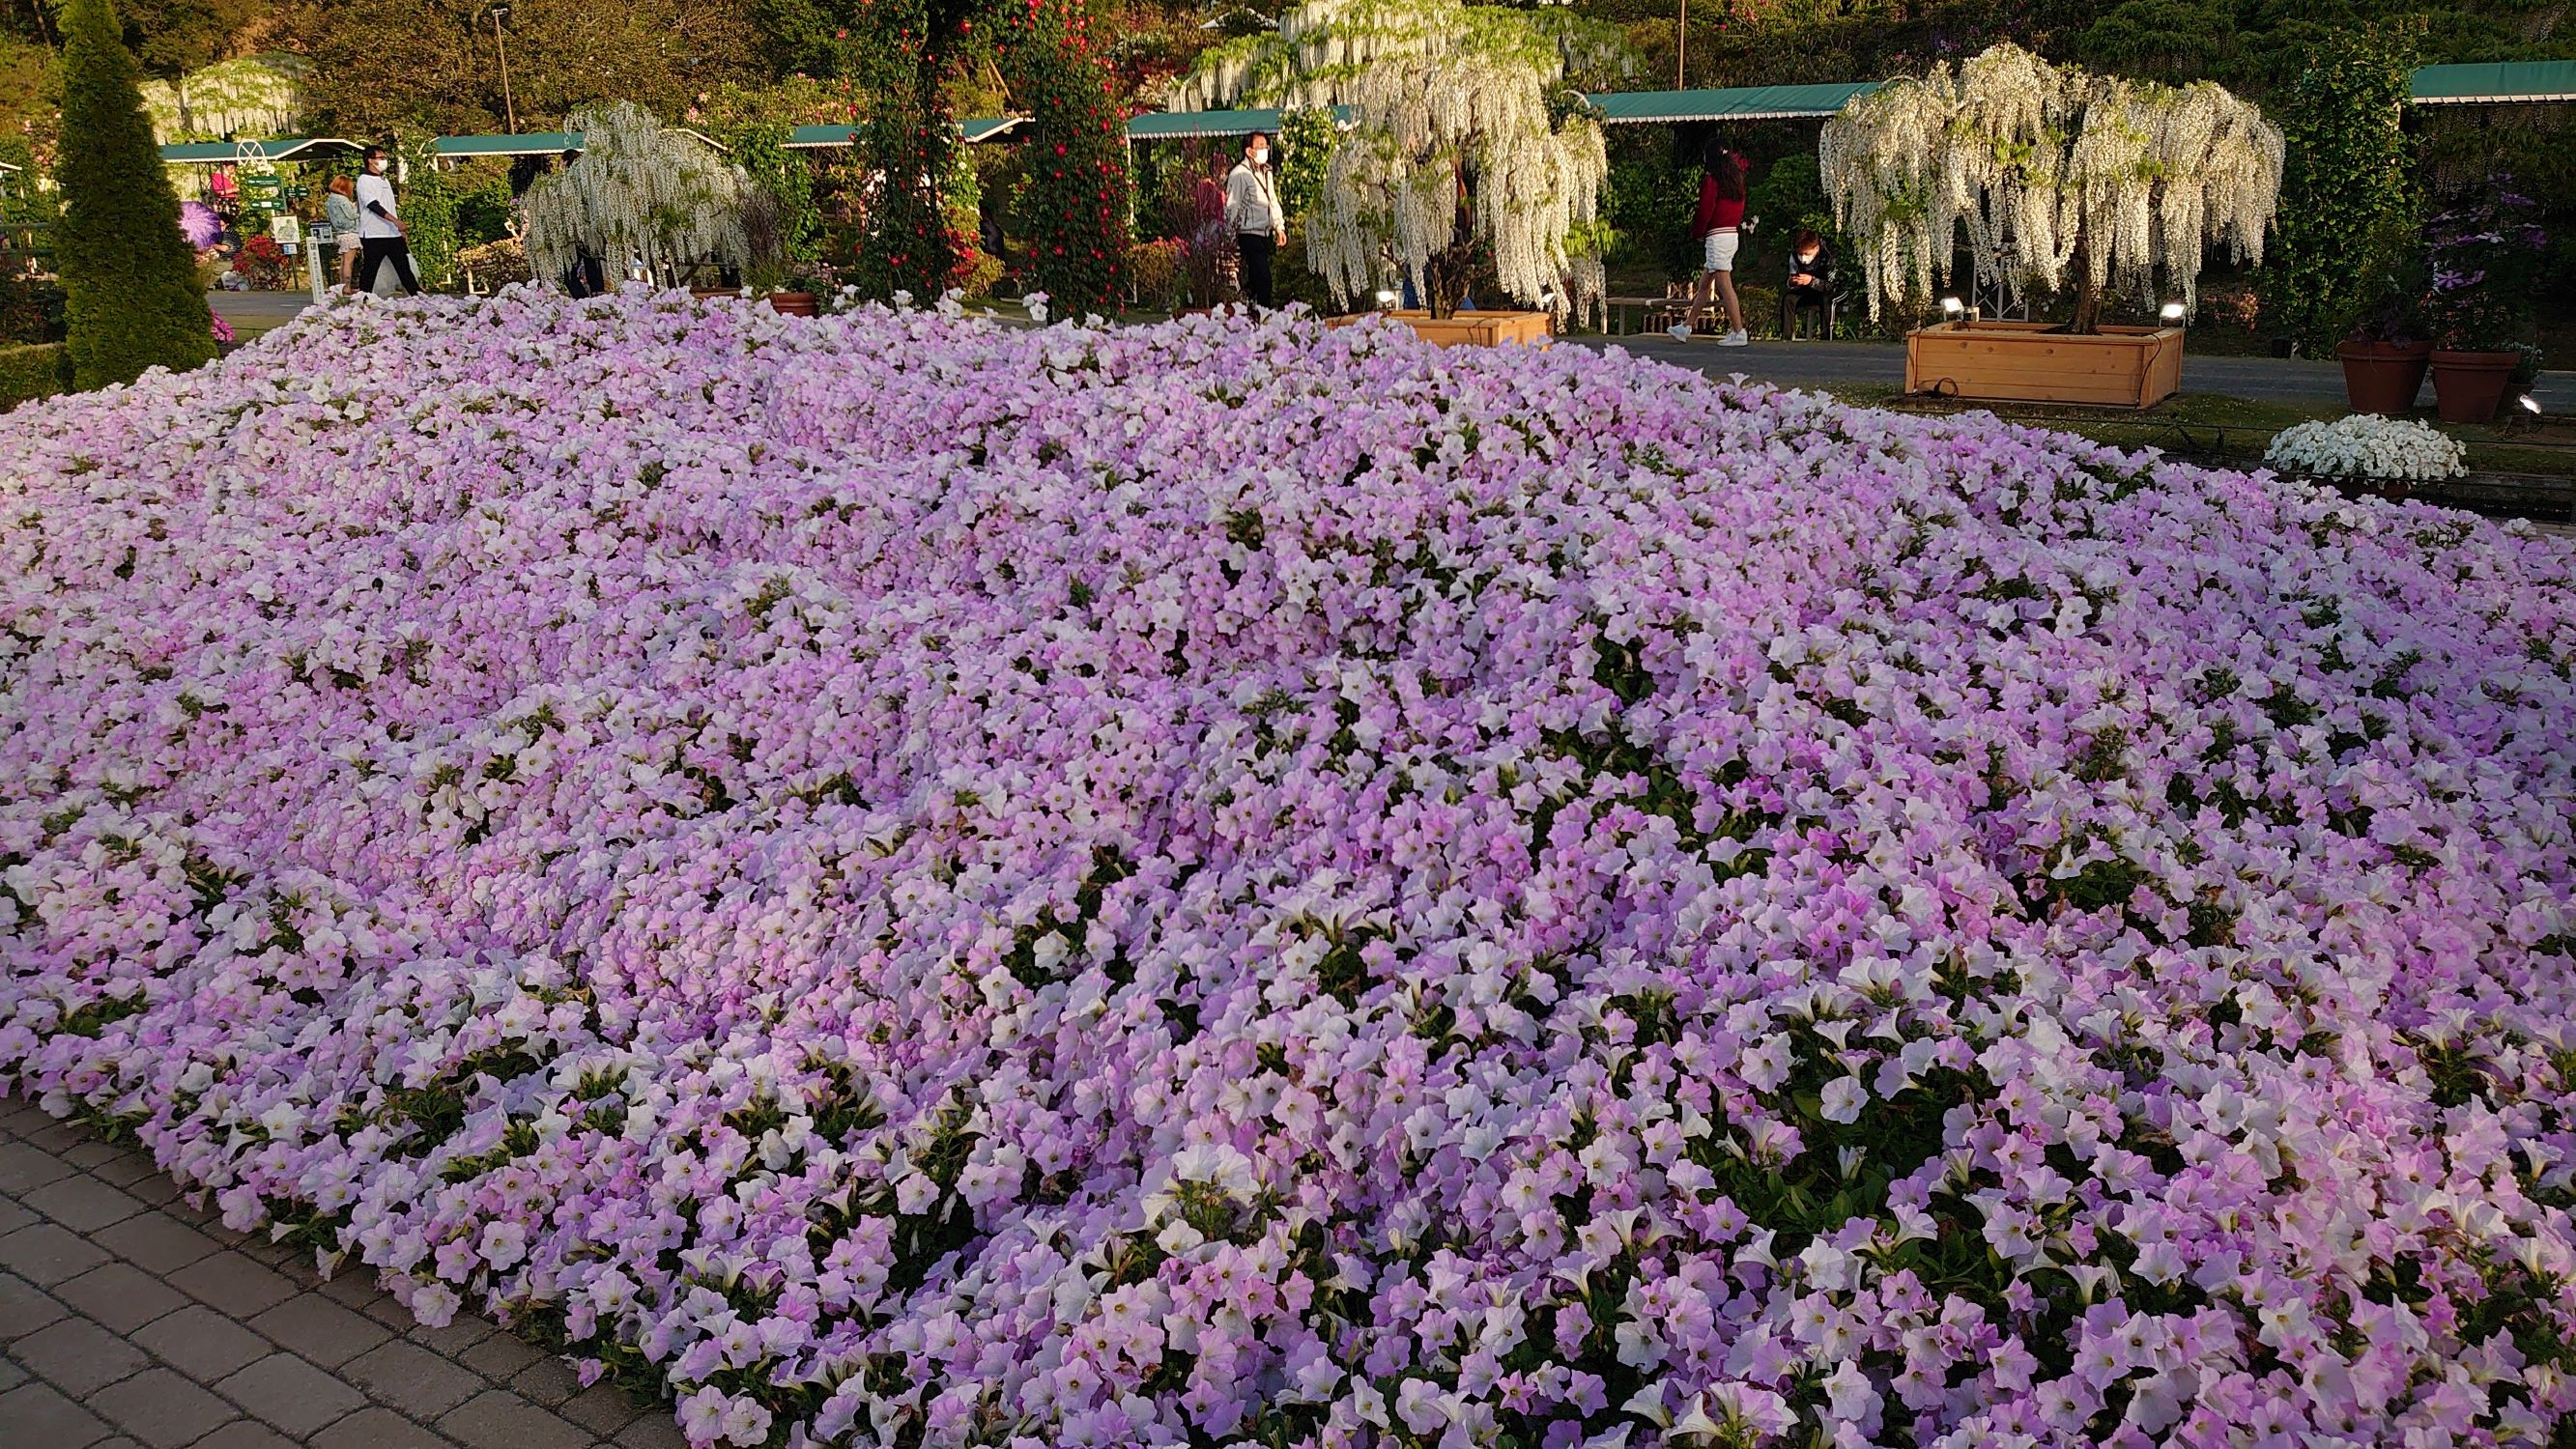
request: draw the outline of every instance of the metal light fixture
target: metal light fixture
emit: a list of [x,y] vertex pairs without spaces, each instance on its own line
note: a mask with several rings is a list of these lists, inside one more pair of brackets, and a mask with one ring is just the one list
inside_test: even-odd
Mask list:
[[1940,299],[1940,305],[1943,312],[1949,319],[1956,320],[1963,314],[1965,307],[1961,299],[1955,296],[1946,296]]
[[2160,314],[2163,321],[2168,324],[2180,324],[2186,316],[2186,309],[2183,303],[2178,300],[2163,303]]
[[1375,300],[1381,308],[1392,308],[1400,298],[1394,290],[1381,289],[1374,294]]
[[2541,415],[2542,409],[2536,398],[2529,394],[2525,394],[2519,400],[2521,406],[2526,412],[2535,417]]
[[512,135],[517,133],[514,101],[512,97],[506,57],[506,43],[501,23],[509,13],[508,5],[495,5],[490,13],[494,27],[500,74],[504,95],[506,120]]

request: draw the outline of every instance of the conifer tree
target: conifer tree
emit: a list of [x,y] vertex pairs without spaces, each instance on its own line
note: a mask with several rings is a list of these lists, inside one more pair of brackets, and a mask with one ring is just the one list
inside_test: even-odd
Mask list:
[[69,0],[62,11],[64,86],[63,121],[57,174],[66,209],[55,231],[57,266],[66,288],[67,347],[76,388],[87,389],[132,380],[154,364],[185,371],[214,356],[210,316],[191,251],[179,227],[179,203],[162,164],[138,89],[136,63],[122,40],[112,0]]

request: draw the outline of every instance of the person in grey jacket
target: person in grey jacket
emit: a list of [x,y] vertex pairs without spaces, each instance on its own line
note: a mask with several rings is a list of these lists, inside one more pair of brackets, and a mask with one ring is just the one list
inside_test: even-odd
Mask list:
[[1279,201],[1268,133],[1255,131],[1248,139],[1243,160],[1229,173],[1226,189],[1226,219],[1236,234],[1241,264],[1242,287],[1248,299],[1264,310],[1275,306],[1273,265],[1277,248],[1285,243],[1284,211]]

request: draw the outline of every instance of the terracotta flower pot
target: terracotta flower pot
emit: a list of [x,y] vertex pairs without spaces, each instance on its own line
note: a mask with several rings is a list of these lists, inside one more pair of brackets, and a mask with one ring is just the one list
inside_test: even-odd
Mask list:
[[2430,359],[2439,419],[2450,423],[2482,423],[2492,421],[2521,355],[2511,351],[2462,351],[2434,350]]
[[766,301],[776,311],[785,315],[810,317],[817,314],[817,301],[814,293],[806,291],[776,291],[768,294]]
[[2412,411],[2433,351],[2429,342],[2395,343],[2347,340],[2336,349],[2344,371],[2349,405],[2353,411],[2402,418]]
[[692,287],[690,291],[693,298],[700,300],[739,297],[740,288],[708,287]]

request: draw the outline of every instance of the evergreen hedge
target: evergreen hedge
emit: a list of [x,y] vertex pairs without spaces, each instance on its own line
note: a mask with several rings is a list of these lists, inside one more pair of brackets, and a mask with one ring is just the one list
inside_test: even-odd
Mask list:
[[53,395],[66,390],[68,378],[63,345],[58,343],[0,346],[0,412],[27,401]]
[[67,348],[75,387],[86,389],[132,380],[154,364],[184,371],[214,357],[211,321],[191,251],[179,228],[179,203],[161,163],[139,93],[136,63],[124,44],[111,0],[69,0],[62,10],[64,103],[57,176],[66,207],[55,233],[56,266],[67,288]]

